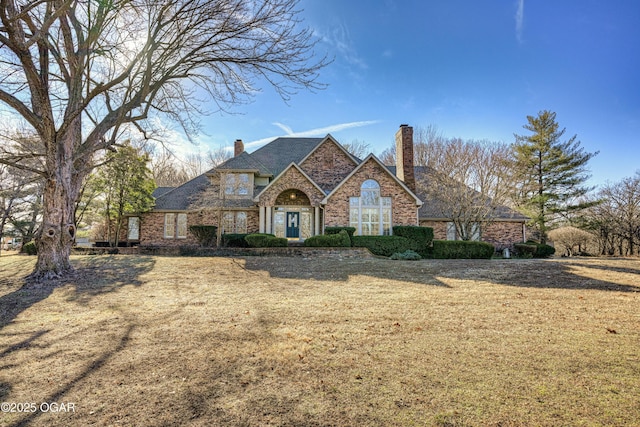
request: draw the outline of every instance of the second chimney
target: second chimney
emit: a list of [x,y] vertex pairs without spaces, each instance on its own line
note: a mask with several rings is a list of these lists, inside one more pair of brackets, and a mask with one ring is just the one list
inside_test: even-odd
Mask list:
[[244,145],[242,140],[241,139],[237,139],[234,143],[234,157],[236,157],[242,153],[243,151],[244,153]]
[[405,183],[405,184],[411,191],[415,193],[416,189],[414,166],[413,128],[403,123],[395,135],[396,147],[396,176]]

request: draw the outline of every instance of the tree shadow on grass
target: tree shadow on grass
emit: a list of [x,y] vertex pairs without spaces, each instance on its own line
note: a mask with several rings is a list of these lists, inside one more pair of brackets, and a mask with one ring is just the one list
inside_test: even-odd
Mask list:
[[330,281],[347,281],[354,276],[367,276],[378,279],[401,281],[448,288],[447,279],[471,280],[493,283],[506,286],[576,290],[587,289],[626,292],[640,292],[640,279],[637,286],[630,285],[627,281],[616,281],[609,275],[586,277],[575,272],[575,267],[594,268],[603,272],[626,274],[640,274],[640,263],[623,267],[617,266],[613,263],[598,263],[585,259],[573,263],[560,260],[519,260],[515,259],[503,260],[442,260],[396,261],[376,258],[364,259],[324,259],[269,257],[246,257],[244,267],[249,271],[267,271],[270,277],[288,279]]
[[[119,339],[111,349],[106,350],[96,358],[83,370],[69,380],[64,382],[58,389],[52,392],[41,400],[43,402],[62,402],[67,401],[63,398],[70,390],[91,375],[97,372],[115,356],[126,348],[130,338],[131,334],[135,327],[133,324],[129,324],[124,330]],[[29,425],[37,418],[45,413],[39,406],[37,411],[27,413],[27,415],[10,425],[12,427],[24,427]],[[74,415],[75,411],[75,403],[74,401],[73,411],[70,411],[70,415]]]
[[242,267],[249,271],[267,271],[271,277],[276,278],[306,280],[347,282],[354,276],[367,276],[378,279],[398,281],[408,281],[425,285],[444,287],[449,286],[438,279],[441,269],[438,265],[429,264],[422,261],[395,261],[379,258],[366,258],[362,259],[342,258],[331,259],[327,258],[296,258],[274,257],[247,257]]
[[18,315],[32,306],[46,299],[58,288],[69,286],[75,286],[75,291],[69,299],[84,304],[94,296],[115,291],[124,286],[128,285],[139,286],[144,283],[138,277],[152,269],[155,263],[153,257],[138,256],[134,257],[126,256],[88,256],[84,258],[77,258],[72,261],[77,271],[70,277],[65,279],[40,283],[27,282],[24,277],[12,279],[15,286],[20,287],[0,297],[0,330],[12,322]]

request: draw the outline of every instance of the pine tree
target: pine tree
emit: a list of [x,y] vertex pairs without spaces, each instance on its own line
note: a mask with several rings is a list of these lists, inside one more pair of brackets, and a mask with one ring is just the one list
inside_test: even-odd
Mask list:
[[587,167],[588,161],[598,153],[586,153],[576,135],[565,141],[561,141],[566,129],[560,129],[556,119],[556,113],[545,110],[538,113],[537,117],[527,116],[528,124],[523,127],[532,133],[528,135],[515,135],[516,141],[514,145],[514,163],[516,174],[517,204],[521,211],[531,217],[533,223],[540,233],[540,239],[542,243],[546,242],[548,231],[553,222],[564,215],[586,208],[590,205],[579,200],[594,188],[583,185],[590,177]]

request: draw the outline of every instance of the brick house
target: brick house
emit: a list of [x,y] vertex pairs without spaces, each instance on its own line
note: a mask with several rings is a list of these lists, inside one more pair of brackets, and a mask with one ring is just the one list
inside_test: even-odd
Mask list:
[[[421,225],[433,227],[436,239],[456,238],[452,234],[446,218],[436,214],[425,198],[416,193],[416,176],[427,179],[424,169],[413,167],[413,129],[402,124],[396,135],[397,162],[395,167],[384,166],[372,153],[364,159],[357,159],[330,135],[323,138],[278,138],[252,153],[247,153],[241,140],[234,142],[234,157],[215,168],[176,188],[158,188],[155,193],[156,205],[151,212],[129,218],[127,238],[140,244],[161,246],[195,244],[196,240],[189,231],[189,225],[219,225],[224,233],[270,233],[293,240],[301,240],[323,232],[326,226],[353,226],[360,235],[391,235],[393,225]],[[525,239],[524,223],[528,219],[505,207],[498,218],[483,231],[483,239],[503,248]]]

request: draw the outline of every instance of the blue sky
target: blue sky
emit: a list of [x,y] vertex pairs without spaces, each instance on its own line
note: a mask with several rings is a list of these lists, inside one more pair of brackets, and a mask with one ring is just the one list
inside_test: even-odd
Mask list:
[[286,105],[269,86],[264,86],[251,104],[237,106],[234,114],[216,114],[202,118],[205,134],[200,149],[230,146],[237,137],[244,141],[249,152],[278,135],[323,136],[329,133],[345,144],[356,139],[367,142],[375,154],[390,146],[395,132],[402,122],[415,127],[437,126],[445,136],[514,142],[513,133],[523,134],[527,116],[546,109],[556,112],[559,124],[566,129],[567,138],[576,134],[586,151],[601,151],[590,163],[594,185],[633,175],[640,167],[640,8],[638,0],[495,0],[482,2],[473,0],[381,0],[359,1],[331,0],[301,0],[302,17],[320,39],[317,51],[335,57],[334,62],[322,71],[320,79],[329,88],[315,93],[301,92]]

